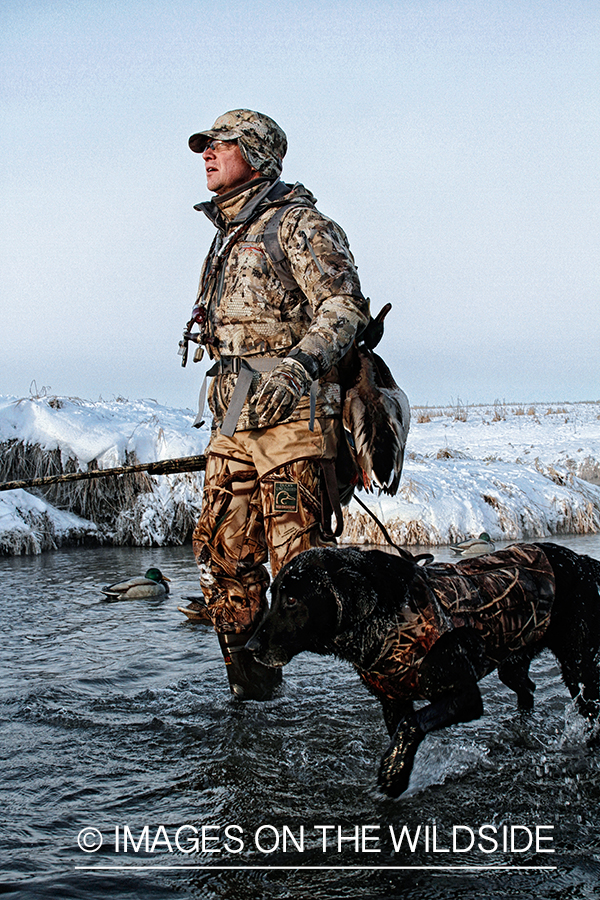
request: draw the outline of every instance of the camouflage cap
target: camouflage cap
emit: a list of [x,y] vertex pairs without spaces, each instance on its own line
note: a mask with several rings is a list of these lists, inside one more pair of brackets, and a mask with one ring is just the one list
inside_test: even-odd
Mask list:
[[240,109],[226,112],[218,118],[210,130],[194,134],[189,139],[189,146],[195,153],[202,153],[211,139],[225,140],[237,140],[243,157],[252,167],[267,177],[278,177],[282,169],[282,161],[287,149],[287,139],[285,134],[275,121],[261,113],[245,109]]

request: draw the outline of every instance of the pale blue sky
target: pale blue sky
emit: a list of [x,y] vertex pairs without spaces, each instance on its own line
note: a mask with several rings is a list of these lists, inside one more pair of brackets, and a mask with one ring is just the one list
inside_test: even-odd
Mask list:
[[392,301],[382,353],[414,404],[430,403],[599,399],[599,316],[600,4],[587,2],[462,2],[348,2],[249,0],[244,2],[67,0],[8,0],[0,11],[2,193],[0,287],[4,336],[0,392],[28,396],[31,380],[55,393],[88,398],[153,397],[163,403],[194,407],[205,365],[181,367],[176,347],[194,299],[200,265],[212,237],[211,225],[191,207],[207,196],[200,157],[188,150],[187,138],[230,108],[247,107],[268,113],[286,130],[290,146],[283,173],[285,181],[303,181],[319,199],[319,207],[346,229],[373,311]]

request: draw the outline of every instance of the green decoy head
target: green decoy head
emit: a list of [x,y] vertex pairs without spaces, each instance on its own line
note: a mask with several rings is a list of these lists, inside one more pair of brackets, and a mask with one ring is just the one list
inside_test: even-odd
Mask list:
[[153,581],[157,583],[161,583],[163,581],[169,581],[169,579],[165,577],[157,567],[151,567],[146,571],[145,576],[148,579]]

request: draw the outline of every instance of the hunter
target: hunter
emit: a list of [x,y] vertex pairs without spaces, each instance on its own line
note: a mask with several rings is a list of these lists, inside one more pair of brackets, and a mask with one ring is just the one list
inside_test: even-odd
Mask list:
[[239,699],[269,700],[281,680],[281,670],[261,666],[244,646],[266,611],[269,575],[265,564],[269,561],[273,578],[285,562],[306,549],[335,544],[331,521],[341,410],[338,364],[369,321],[369,302],[362,295],[356,267],[344,230],[316,209],[314,196],[301,184],[290,185],[279,180],[288,139],[280,127],[267,115],[241,108],[218,117],[211,129],[191,135],[188,146],[204,160],[207,186],[215,197],[194,207],[205,213],[218,230],[202,269],[197,301],[181,345],[186,356],[188,339],[197,342],[196,361],[205,349],[212,361],[208,400],[212,418],[201,515],[194,532],[193,545],[208,613],[218,635],[232,693]]

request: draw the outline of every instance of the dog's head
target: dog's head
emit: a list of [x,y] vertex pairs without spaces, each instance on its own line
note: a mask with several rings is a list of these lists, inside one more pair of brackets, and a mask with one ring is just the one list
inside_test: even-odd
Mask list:
[[369,576],[366,560],[368,553],[347,549],[313,549],[300,554],[284,566],[273,583],[271,590],[272,598],[271,608],[253,636],[246,646],[262,664],[282,667],[301,651],[310,651],[321,654],[337,653],[336,640],[373,612],[377,603],[374,580]]

